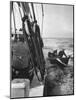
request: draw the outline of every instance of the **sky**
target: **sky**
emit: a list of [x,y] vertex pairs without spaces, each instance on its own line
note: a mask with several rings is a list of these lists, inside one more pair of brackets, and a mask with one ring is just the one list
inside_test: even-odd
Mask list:
[[[42,9],[41,4],[37,4],[35,3],[34,5],[36,18],[40,27],[42,37],[45,38],[57,38],[55,37],[60,38],[72,38],[73,36],[73,6],[63,5],[47,4],[43,4],[44,16],[43,18],[42,16]],[[17,29],[21,28],[22,23],[21,22],[20,15],[18,9],[18,5],[16,4],[14,4],[14,10],[15,14],[16,24]],[[12,22],[13,32],[14,30],[14,28],[13,21]],[[42,25],[42,17],[43,19],[43,26]],[[12,21],[13,19],[13,18],[12,16]],[[43,28],[43,29],[42,31],[42,26]]]
[[45,15],[44,20],[44,30],[45,34],[42,35],[45,37],[47,36],[48,37],[64,37],[68,38],[69,37],[73,37],[73,6],[69,6],[59,5],[44,5],[44,11]]

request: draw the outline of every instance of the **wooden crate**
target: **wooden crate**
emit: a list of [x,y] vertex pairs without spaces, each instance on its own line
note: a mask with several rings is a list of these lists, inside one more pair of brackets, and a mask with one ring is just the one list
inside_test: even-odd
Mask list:
[[21,97],[19,98],[24,97],[29,97],[29,93],[30,85],[30,81],[27,79],[14,79],[11,83],[11,98],[17,98]]

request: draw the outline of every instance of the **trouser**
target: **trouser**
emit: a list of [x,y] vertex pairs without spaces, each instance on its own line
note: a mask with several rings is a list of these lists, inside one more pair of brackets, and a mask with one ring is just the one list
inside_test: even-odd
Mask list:
[[49,96],[54,96],[53,90],[55,86],[55,82],[52,80],[51,79],[50,74],[48,77],[48,74],[45,78],[44,88],[43,93],[43,95],[44,97]]

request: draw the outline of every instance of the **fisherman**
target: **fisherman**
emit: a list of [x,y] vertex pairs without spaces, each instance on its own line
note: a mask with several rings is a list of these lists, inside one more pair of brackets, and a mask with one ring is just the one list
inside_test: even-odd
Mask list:
[[37,22],[37,20],[35,20],[34,23],[34,29],[35,27],[34,31],[39,43],[40,43],[41,48],[44,46],[43,41],[40,35],[40,30],[39,26]]
[[[27,35],[28,35],[28,38],[32,37],[31,38],[34,38],[35,37],[35,41],[36,41],[35,43],[36,43],[37,49],[40,56],[40,49],[39,49],[39,43],[41,47],[41,49],[43,47],[43,42],[40,35],[40,29],[39,26],[38,26],[37,21],[34,21],[32,26],[32,23],[30,21],[27,15],[26,16],[24,16],[24,18],[22,20],[26,20],[27,21],[28,29],[27,30],[28,30],[28,34]],[[34,49],[35,50],[34,46],[31,47],[32,50],[33,50],[32,52],[33,52],[34,58],[36,55],[35,55]],[[33,44],[32,44],[33,45]]]
[[[39,67],[40,69],[41,59],[43,60],[43,58],[41,58],[41,54],[42,52],[40,50],[43,48],[41,47],[41,43],[40,43],[40,29],[39,29],[39,26],[37,25],[37,21],[34,22],[33,25],[31,23],[27,15],[25,15],[22,20],[25,23],[25,27],[27,27],[25,28],[26,29],[26,34],[27,34],[28,41],[30,45],[30,49],[32,53],[32,57],[34,62],[35,67]],[[40,60],[39,65],[38,65],[38,60]],[[33,30],[34,27],[35,31]],[[37,58],[39,58],[37,59]],[[27,28],[27,29],[26,28]],[[38,53],[38,54],[37,53]],[[43,55],[42,56],[43,56]]]
[[57,50],[54,50],[53,53],[49,52],[48,53],[48,57],[57,57]]
[[36,41],[36,43],[39,55],[43,61],[44,65],[45,63],[44,56],[42,51],[43,45],[44,47],[43,41],[40,35],[40,30],[39,26],[37,22],[37,20],[35,20],[34,23],[34,30]]
[[52,53],[50,52],[48,52],[48,57],[53,57]]
[[29,19],[28,15],[25,15],[22,19],[22,20],[25,24],[26,29],[25,27],[26,31],[26,33],[30,47],[30,49],[33,55],[32,56],[33,60],[36,66],[36,57],[35,50],[33,42],[32,38],[33,40],[34,33],[32,27],[32,25]]
[[53,52],[53,56],[57,57],[57,50],[54,50]]
[[66,49],[63,49],[59,52],[58,57],[61,58],[64,56],[67,58],[67,56],[64,50]]
[[47,76],[46,74],[45,79],[43,91],[43,95],[44,97],[49,96],[54,96],[61,95],[60,87],[58,85],[58,80],[61,78],[58,76],[62,74],[61,70],[60,72],[58,71],[57,70],[56,66],[53,65],[52,67],[47,69]]

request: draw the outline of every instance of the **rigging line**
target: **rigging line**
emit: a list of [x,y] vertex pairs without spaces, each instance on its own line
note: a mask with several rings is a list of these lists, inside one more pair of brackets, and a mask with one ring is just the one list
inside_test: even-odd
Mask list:
[[11,1],[10,4],[10,14],[12,14],[13,8],[13,1]]
[[[32,15],[31,10],[30,11],[30,15],[32,21]],[[29,5],[29,9],[30,9],[32,9],[30,7],[30,3]]]
[[16,33],[16,26],[15,19],[14,8],[14,4],[13,7],[13,19],[14,23],[15,35]]
[[42,8],[42,16],[44,16],[44,13],[43,4],[41,4]]
[[[12,20],[12,16],[13,8],[13,2],[11,0],[10,5],[10,20]],[[12,24],[10,26],[11,32],[12,34]],[[12,23],[12,21],[10,22]]]
[[37,16],[39,22],[38,10],[37,11],[37,6],[34,8],[36,8]]
[[42,10],[42,31],[41,31],[43,35],[43,21],[44,15],[43,4],[41,4]]
[[30,17],[32,21],[32,15],[30,10]]
[[25,15],[25,10],[22,2],[22,6],[24,17]]
[[29,11],[28,4],[24,3],[23,4],[22,2],[22,6],[24,14],[24,15],[28,15],[28,9]]
[[18,7],[21,18],[22,20],[22,16],[21,11],[19,5],[18,6]]
[[35,22],[36,19],[34,10],[34,6],[32,2],[31,4],[32,9],[34,20]]

